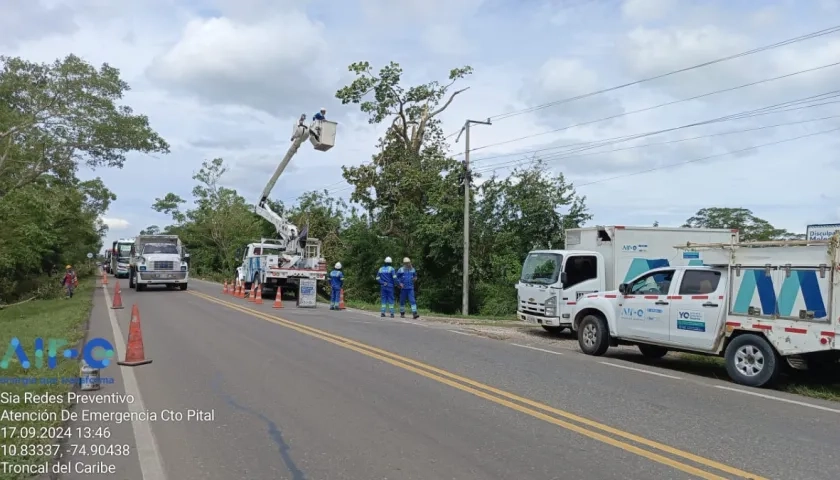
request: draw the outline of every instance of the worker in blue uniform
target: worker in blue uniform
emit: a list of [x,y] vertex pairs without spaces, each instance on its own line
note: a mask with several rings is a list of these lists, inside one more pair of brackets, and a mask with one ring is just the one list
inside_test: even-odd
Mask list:
[[417,273],[408,257],[403,258],[403,265],[397,272],[397,279],[400,285],[400,310],[401,318],[405,318],[405,304],[407,300],[410,305],[411,311],[414,319],[418,318],[416,302],[414,291],[414,287],[417,277]]
[[384,265],[378,270],[377,279],[380,285],[381,299],[381,317],[386,317],[386,307],[390,309],[390,317],[394,319],[395,311],[395,290],[397,278],[396,270],[392,267],[392,257],[386,257],[384,261]]
[[331,303],[330,310],[339,310],[340,298],[340,293],[343,287],[344,275],[342,271],[341,272],[342,266],[340,262],[335,264],[334,269],[329,273],[331,292]]
[[321,108],[319,112],[318,112],[313,116],[313,120],[325,120],[326,110],[326,108]]

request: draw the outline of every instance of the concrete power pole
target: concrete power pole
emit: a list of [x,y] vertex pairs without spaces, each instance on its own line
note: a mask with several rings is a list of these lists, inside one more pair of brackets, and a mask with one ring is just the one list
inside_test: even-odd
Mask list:
[[470,166],[469,162],[470,150],[470,128],[471,124],[491,125],[489,117],[486,121],[467,120],[456,138],[455,142],[458,142],[462,133],[465,134],[464,182],[464,214],[463,237],[463,266],[462,315],[466,316],[469,315],[469,258],[470,254],[469,250],[470,242]]

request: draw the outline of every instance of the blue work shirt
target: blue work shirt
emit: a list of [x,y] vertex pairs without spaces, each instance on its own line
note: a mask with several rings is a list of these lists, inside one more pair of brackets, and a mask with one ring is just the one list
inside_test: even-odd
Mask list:
[[325,120],[325,116],[320,112],[318,112],[313,116],[313,120]]
[[332,289],[341,289],[343,285],[343,281],[344,277],[343,272],[339,270],[334,270],[329,273],[330,281],[330,285]]
[[389,265],[385,265],[379,269],[377,274],[379,282],[382,288],[391,289],[393,290],[395,286],[397,277],[395,269]]
[[416,270],[412,267],[407,268],[401,266],[397,273],[397,278],[399,282],[403,285],[402,288],[407,290],[414,288],[414,284],[417,278]]

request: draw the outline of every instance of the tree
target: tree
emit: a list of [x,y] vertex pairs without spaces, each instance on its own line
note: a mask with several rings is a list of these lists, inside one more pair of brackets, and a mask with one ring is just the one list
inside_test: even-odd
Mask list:
[[81,161],[90,167],[123,167],[127,152],[168,153],[170,146],[150,127],[147,116],[133,114],[131,107],[115,105],[130,88],[119,76],[119,70],[104,63],[98,70],[75,55],[70,55],[49,65],[29,62],[20,58],[0,57],[3,67],[0,77],[0,97],[4,106],[0,115],[0,181],[0,198],[49,174],[59,181],[68,181],[72,179]]
[[710,207],[701,209],[693,216],[687,219],[683,227],[698,228],[713,228],[738,229],[741,241],[764,241],[785,239],[794,234],[782,229],[777,229],[766,220],[756,217],[749,209],[741,208]]
[[160,233],[160,228],[156,225],[151,225],[140,231],[139,235],[156,235]]

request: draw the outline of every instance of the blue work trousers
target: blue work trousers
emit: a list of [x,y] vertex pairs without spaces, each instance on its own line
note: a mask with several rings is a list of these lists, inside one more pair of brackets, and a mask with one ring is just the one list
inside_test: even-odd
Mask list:
[[331,307],[333,307],[338,308],[340,301],[340,295],[341,289],[339,288],[333,288],[335,287],[331,288]]
[[393,314],[395,313],[395,293],[393,288],[387,287],[381,287],[381,313],[386,313],[386,309],[390,309],[390,313]]
[[405,313],[405,308],[406,300],[409,302],[412,313],[416,313],[417,309],[415,297],[413,288],[407,289],[403,288],[400,292],[400,314]]

